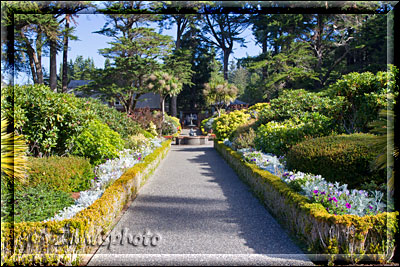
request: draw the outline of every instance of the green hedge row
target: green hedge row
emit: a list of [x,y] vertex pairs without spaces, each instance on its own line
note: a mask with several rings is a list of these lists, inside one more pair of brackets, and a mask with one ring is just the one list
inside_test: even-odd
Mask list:
[[118,179],[103,193],[102,197],[95,201],[92,205],[80,212],[73,218],[60,221],[43,222],[3,223],[1,225],[1,264],[10,265],[77,265],[81,263],[83,254],[91,253],[95,247],[91,245],[97,241],[105,238],[108,231],[112,229],[115,219],[120,213],[125,205],[134,198],[140,188],[146,180],[154,171],[160,162],[166,155],[170,148],[171,140],[163,142],[162,147],[158,148],[151,154],[145,157],[143,162],[137,164],[128,170]]
[[372,171],[370,164],[376,158],[380,152],[373,149],[373,145],[376,141],[376,137],[371,134],[362,134],[358,134],[331,136],[310,139],[299,143],[292,147],[286,155],[286,162],[289,169],[294,169],[298,171],[313,173],[322,175],[327,181],[334,182],[344,183],[348,184],[350,188],[355,188],[363,184],[373,181],[377,184],[381,184],[386,182],[386,176],[383,170],[379,171]]
[[243,160],[240,154],[219,142],[215,142],[214,147],[245,182],[249,184],[253,191],[280,223],[307,246],[310,253],[321,254],[321,258],[332,260],[339,258],[354,262],[363,259],[386,262],[392,258],[395,249],[394,236],[398,230],[397,212],[383,213],[371,216],[340,215],[336,216],[328,213],[320,203],[311,203],[308,198],[293,191],[278,177]]

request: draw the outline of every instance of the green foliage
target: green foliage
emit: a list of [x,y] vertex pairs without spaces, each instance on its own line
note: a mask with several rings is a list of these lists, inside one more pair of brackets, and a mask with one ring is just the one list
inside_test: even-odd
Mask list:
[[28,85],[22,86],[17,85],[2,88],[2,94],[6,97],[2,103],[2,107],[5,111],[6,118],[10,121],[14,121],[14,128],[17,134],[23,134],[28,142],[30,153],[33,155],[41,155],[46,156],[54,154],[58,155],[62,155],[69,152],[73,144],[73,139],[80,134],[90,120],[96,118],[95,113],[90,109],[90,105],[83,99],[80,99],[70,94],[53,93],[47,86],[41,85]]
[[[80,55],[76,57],[74,61],[70,60],[67,65],[68,70],[67,75],[68,73],[68,83],[72,80],[91,80],[94,73],[96,69],[95,67],[93,58],[90,58],[84,59],[82,55]],[[62,76],[63,71],[62,69],[62,65],[61,63],[59,70],[60,70],[60,75],[58,76]]]
[[164,112],[165,114],[164,108],[165,100],[166,96],[175,96],[181,92],[182,88],[182,82],[176,77],[166,72],[156,71],[146,77],[146,87],[149,91],[153,91],[159,94],[162,101],[162,105],[161,108],[163,121],[164,123]]
[[271,57],[266,60],[266,68],[270,70],[268,79],[265,85],[265,98],[270,99],[276,94],[274,93],[284,88],[291,88],[295,89],[304,88],[312,88],[315,81],[318,80],[318,73],[313,69],[316,62],[313,51],[308,43],[300,43],[296,42],[291,44],[289,49],[283,53],[279,53]]
[[[243,94],[239,96],[240,100],[244,101],[248,103],[253,104],[259,102],[265,101],[264,97],[265,93],[264,91],[265,85],[265,83],[262,78],[262,74],[261,71],[257,70],[249,74],[249,81],[247,85],[244,90]],[[274,95],[271,95],[271,98],[276,97],[275,93]],[[248,69],[250,69],[249,66]]]
[[358,73],[354,72],[343,76],[340,80],[330,86],[327,93],[332,97],[339,96],[344,100],[343,108],[339,112],[342,124],[347,133],[362,132],[367,132],[369,129],[368,124],[374,120],[378,119],[378,110],[387,108],[388,103],[387,99],[391,100],[397,94],[395,90],[394,78],[398,73],[398,69],[392,66],[389,72],[379,72],[375,75],[370,72]]
[[98,116],[100,121],[106,124],[113,130],[120,134],[122,138],[126,139],[128,136],[135,135],[141,132],[142,130],[139,124],[127,116],[126,113],[121,112],[115,109],[103,104],[100,100],[92,99],[87,99],[90,105],[90,109],[94,111],[97,116]]
[[124,143],[119,134],[111,129],[105,124],[97,120],[92,120],[88,125],[82,132],[81,134],[74,139],[74,146],[72,154],[85,157],[88,157],[93,165],[97,165],[102,163],[108,158],[113,158],[118,156],[118,151],[123,149]]
[[396,117],[393,110],[380,110],[379,115],[380,119],[371,123],[369,126],[374,127],[370,132],[376,134],[375,141],[373,144],[373,150],[380,152],[371,164],[372,170],[387,169],[389,170],[388,176],[388,180],[387,185],[391,194],[394,195],[394,182],[395,176],[394,161],[394,157],[399,157],[399,149],[395,146],[394,139],[394,122]]
[[100,49],[100,53],[106,57],[114,60],[110,67],[97,71],[93,82],[81,88],[86,91],[96,91],[100,93],[103,98],[112,100],[117,99],[124,105],[127,114],[131,114],[135,108],[136,103],[138,99],[142,94],[151,91],[144,85],[145,77],[156,71],[160,71],[161,66],[158,60],[169,54],[171,50],[173,43],[170,36],[167,36],[156,33],[153,28],[139,27],[125,29],[118,24],[117,28],[107,30],[108,34],[103,31],[106,35],[111,36],[115,35],[119,30],[126,30],[125,34],[119,37],[115,36],[115,41],[110,43],[112,47],[108,48]]
[[26,182],[18,185],[18,188],[35,187],[41,184],[45,184],[54,190],[60,190],[64,192],[77,192],[89,189],[91,185],[91,181],[94,177],[94,171],[88,159],[74,156],[63,157],[55,156],[50,157],[38,158],[30,157],[28,162],[29,170],[27,174]]
[[211,105],[215,105],[219,115],[220,115],[222,107],[227,104],[231,101],[235,99],[238,92],[238,89],[233,84],[229,84],[222,76],[216,75],[211,78],[210,82],[205,84],[204,87],[203,94],[205,98],[207,104]]
[[272,112],[270,103],[256,103],[248,108],[248,112],[251,116],[253,118],[258,119],[260,115],[261,112],[263,112],[265,117],[267,112]]
[[292,147],[287,154],[286,159],[288,168],[310,173],[319,174],[327,180],[332,182],[347,183],[349,187],[354,188],[364,183],[372,181],[379,185],[386,181],[386,177],[383,171],[371,171],[369,167],[372,160],[375,159],[379,152],[371,148],[371,144],[375,141],[375,136],[370,134],[362,134],[358,134],[331,136],[317,138],[304,141]]
[[309,137],[315,137],[328,135],[334,133],[332,130],[332,120],[324,115],[317,112],[310,113],[306,112],[300,119],[295,117],[292,119],[288,119],[282,122],[271,121],[258,127],[255,141],[256,147],[267,153],[272,153],[278,155],[283,155],[293,145]]
[[277,155],[281,155],[292,145],[296,143],[305,138],[303,129],[304,127],[304,123],[298,124],[291,120],[287,120],[283,122],[278,122],[272,121],[262,125],[257,129],[255,142],[256,148],[261,150],[267,153],[272,153]]
[[230,138],[232,142],[232,146],[234,149],[249,148],[253,148],[255,147],[255,143],[256,133],[254,129],[255,128],[255,124],[254,120],[244,125],[239,126],[233,133]]
[[259,118],[261,123],[266,123],[273,120],[280,122],[289,119],[303,117],[306,112],[317,112],[335,120],[336,123],[339,119],[339,114],[343,104],[343,101],[341,97],[327,97],[323,92],[317,93],[308,92],[303,89],[299,89],[297,90],[284,90],[279,97],[271,100],[270,103],[270,108],[261,110]]
[[219,117],[214,120],[212,126],[214,132],[219,140],[222,140],[229,137],[240,125],[245,123],[249,120],[250,115],[241,110],[236,110],[227,114],[223,114]]
[[54,189],[44,184],[40,184],[34,187],[23,188],[22,190],[15,190],[13,195],[11,191],[2,194],[2,203],[4,196],[4,200],[13,201],[14,203],[14,210],[10,205],[3,207],[2,205],[1,213],[2,221],[19,223],[20,222],[35,222],[44,220],[52,217],[59,211],[66,207],[73,205],[75,201],[68,193]]
[[15,182],[23,182],[25,179],[26,163],[26,154],[27,146],[23,136],[17,136],[12,133],[7,133],[8,121],[2,115],[1,120],[1,180],[8,184],[11,184]]

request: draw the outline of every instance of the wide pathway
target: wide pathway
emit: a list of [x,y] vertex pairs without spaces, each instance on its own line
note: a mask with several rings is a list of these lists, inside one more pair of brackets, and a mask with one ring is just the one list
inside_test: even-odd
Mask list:
[[140,191],[138,196],[122,217],[110,235],[111,241],[106,241],[89,262],[89,265],[312,265],[312,263],[292,241],[276,221],[251,193],[246,185],[241,182],[235,173],[218,154],[212,146],[177,146],[173,145],[170,152]]

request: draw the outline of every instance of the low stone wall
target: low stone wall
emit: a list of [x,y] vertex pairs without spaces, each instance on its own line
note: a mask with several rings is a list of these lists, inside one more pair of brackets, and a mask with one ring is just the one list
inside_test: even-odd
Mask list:
[[174,144],[179,145],[201,145],[212,144],[213,138],[206,136],[180,136],[175,138],[176,143]]
[[106,237],[107,233],[112,227],[115,220],[121,212],[125,205],[137,195],[140,188],[157,167],[161,161],[167,154],[171,145],[171,140],[163,142],[162,147],[158,148],[151,154],[145,157],[143,162],[137,164],[128,170],[110,186],[105,191],[102,196],[91,205],[77,214],[74,218],[60,221],[42,222],[25,222],[12,224],[8,223],[1,224],[1,264],[9,265],[76,265],[80,263],[83,254],[90,253],[93,248],[101,244],[102,240]]
[[340,215],[336,216],[328,213],[320,203],[312,203],[304,196],[293,191],[278,177],[251,164],[244,161],[239,153],[226,146],[221,141],[214,141],[214,147],[237,173],[241,179],[249,185],[255,194],[278,221],[304,244],[312,255],[310,259],[326,261],[343,260],[353,262],[361,260],[387,262],[392,258],[395,250],[394,236],[398,229],[398,212],[383,213],[371,216]]

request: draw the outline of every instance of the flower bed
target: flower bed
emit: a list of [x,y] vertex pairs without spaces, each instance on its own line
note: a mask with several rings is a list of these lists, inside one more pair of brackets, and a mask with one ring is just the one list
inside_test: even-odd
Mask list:
[[[307,173],[299,172],[294,173],[290,171],[286,170],[286,165],[282,156],[278,157],[272,154],[264,153],[247,148],[237,150],[247,162],[255,164],[260,168],[269,172],[281,178],[290,188],[299,193],[308,197],[314,203],[321,203],[330,214],[339,215],[347,214],[361,216],[377,214],[383,212],[386,206],[382,201],[383,193],[379,191],[374,191],[369,193],[363,190],[352,189],[351,191],[347,189],[347,184],[342,185],[337,182],[333,183],[328,182],[319,175],[315,175]],[[226,141],[223,143],[230,147],[232,142]]]
[[[11,224],[5,223],[1,225],[1,242],[2,264],[12,265],[16,264],[27,265],[25,264],[46,265],[74,265],[79,264],[82,259],[81,254],[90,253],[94,246],[98,245],[112,227],[115,219],[120,213],[125,205],[134,198],[145,181],[157,167],[161,160],[168,153],[171,143],[169,139],[141,161],[126,171],[116,180],[111,184],[108,182],[112,179],[100,178],[99,184],[101,189],[105,184],[110,184],[104,191],[100,198],[96,199],[90,206],[81,210],[71,218],[44,222],[27,222]],[[111,167],[112,161],[109,162]],[[85,199],[85,192],[83,196]]]
[[398,231],[397,212],[385,212],[374,215],[367,215],[362,217],[354,215],[337,215],[331,214],[319,203],[312,203],[309,198],[296,192],[279,177],[248,162],[237,152],[220,142],[215,141],[214,145],[216,149],[238,174],[249,185],[271,213],[289,230],[300,240],[305,244],[309,252],[314,253],[314,260],[331,260],[335,259],[346,260],[355,262],[362,259],[377,261],[389,261],[393,256],[395,247],[394,242],[394,234]]

